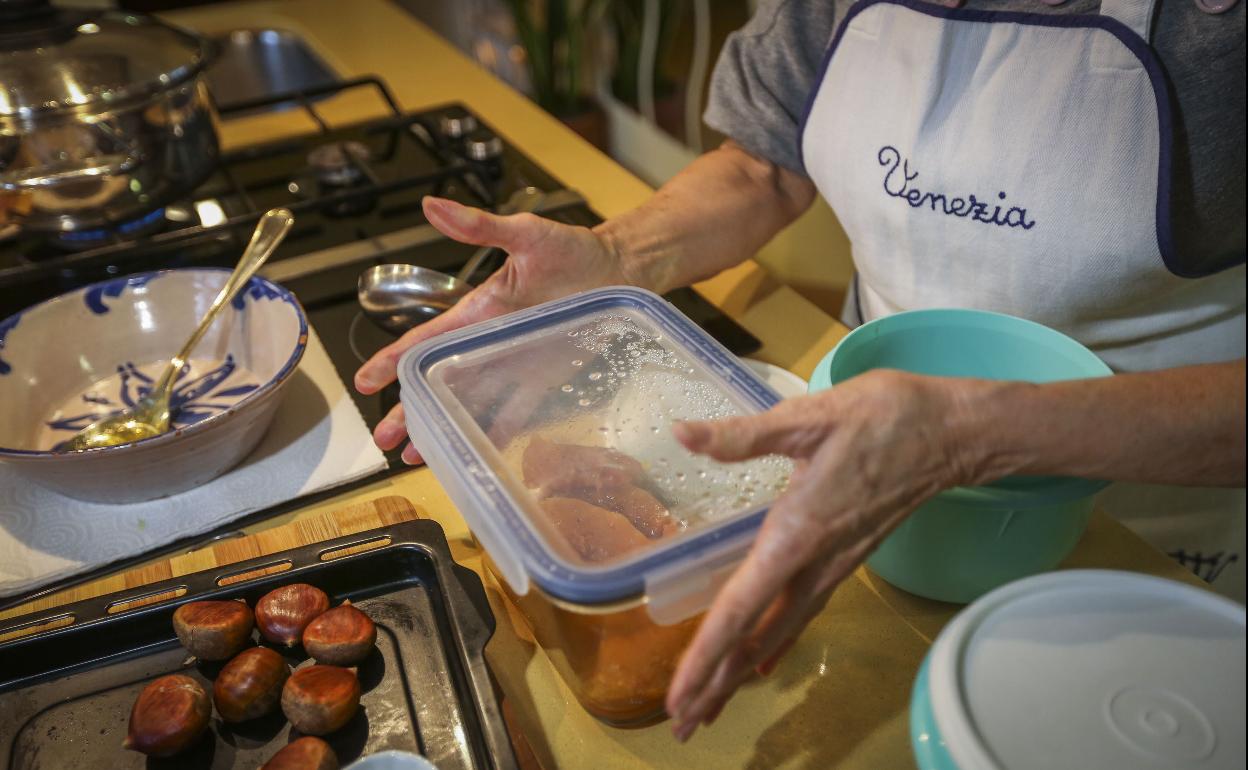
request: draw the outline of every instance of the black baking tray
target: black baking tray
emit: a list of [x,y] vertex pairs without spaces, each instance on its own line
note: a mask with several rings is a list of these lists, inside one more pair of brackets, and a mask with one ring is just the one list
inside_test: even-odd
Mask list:
[[[307,582],[326,590],[334,604],[349,599],[370,615],[379,629],[376,651],[358,667],[363,691],[360,710],[346,727],[327,737],[343,766],[361,756],[390,748],[421,752],[441,770],[508,770],[517,766],[482,653],[495,625],[479,576],[453,562],[442,528],[432,521],[418,519],[188,575],[14,619],[0,625],[0,634],[73,618],[70,624],[0,643],[0,767],[49,770],[96,768],[258,768],[292,738],[292,729],[280,713],[239,725],[226,725],[214,711],[208,734],[194,747],[171,759],[157,760],[121,748],[133,702],[145,684],[158,676],[181,671],[202,681],[211,693],[211,680],[221,664],[195,663],[178,644],[172,629],[172,612],[183,603],[201,599],[245,598],[250,605],[272,588],[295,582]],[[128,610],[138,599],[166,595],[177,597]],[[306,658],[298,647],[288,658],[293,666]]]

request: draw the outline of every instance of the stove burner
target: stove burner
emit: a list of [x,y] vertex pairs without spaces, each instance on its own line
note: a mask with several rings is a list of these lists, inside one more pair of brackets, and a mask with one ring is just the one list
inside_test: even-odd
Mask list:
[[56,242],[63,247],[74,250],[91,248],[124,236],[133,238],[153,233],[164,226],[166,209],[162,207],[141,217],[110,228],[101,228],[58,233],[55,237]]
[[333,187],[344,187],[359,183],[365,176],[363,165],[370,159],[371,153],[363,143],[356,141],[343,141],[320,145],[308,153],[307,162],[321,183]]
[[[357,311],[351,321],[346,335],[349,348],[359,363],[363,363],[383,348],[400,338],[382,329],[366,317],[362,311]],[[398,382],[393,382],[374,395],[376,412],[375,420],[369,420],[370,429],[375,427],[375,422],[385,415],[401,402],[401,390]],[[345,371],[336,359],[335,364],[346,381],[350,382],[356,367],[351,366]]]
[[365,362],[383,348],[399,339],[398,336],[382,329],[366,317],[363,311],[358,311],[353,317],[348,330],[348,341],[352,352],[361,364]]

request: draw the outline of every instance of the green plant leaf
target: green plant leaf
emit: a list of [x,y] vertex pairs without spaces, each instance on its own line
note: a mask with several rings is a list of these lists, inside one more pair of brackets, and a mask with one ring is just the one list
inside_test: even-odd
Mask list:
[[566,114],[576,111],[581,105],[583,98],[581,78],[585,57],[585,48],[588,31],[598,24],[618,0],[506,0],[515,22],[519,40],[526,53],[528,71],[533,87],[534,97],[542,107],[556,114]]
[[550,80],[550,65],[542,32],[534,22],[529,6],[528,0],[507,0],[516,24],[518,37],[526,53],[526,61],[535,100],[546,109],[550,109],[553,102],[553,94]]

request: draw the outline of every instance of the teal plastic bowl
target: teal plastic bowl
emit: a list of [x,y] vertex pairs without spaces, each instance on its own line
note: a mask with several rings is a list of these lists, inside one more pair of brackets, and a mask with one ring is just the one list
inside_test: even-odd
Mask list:
[[[1007,582],[1054,568],[1069,554],[1087,527],[1095,494],[1108,485],[1105,481],[1054,477],[1009,477],[986,486],[947,489],[920,507],[890,535],[867,561],[868,568],[890,583],[913,594],[949,602],[966,603]],[[852,331],[819,363],[810,381],[810,392],[817,392],[872,369],[897,369],[925,375],[1024,381],[1040,383],[1111,375],[1109,367],[1077,341],[1040,324],[1003,314],[959,309],[934,309],[905,312],[875,320]]]

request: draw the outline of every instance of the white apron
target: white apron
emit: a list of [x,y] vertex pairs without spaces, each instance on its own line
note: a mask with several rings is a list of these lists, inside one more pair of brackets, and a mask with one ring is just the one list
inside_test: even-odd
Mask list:
[[[1187,269],[1174,252],[1169,209],[1171,122],[1167,84],[1148,41],[1154,0],[1103,0],[1100,15],[1052,15],[953,9],[911,0],[863,0],[852,8],[834,37],[807,109],[800,142],[805,168],[849,234],[858,273],[846,313],[851,325],[906,309],[967,306],[1022,316],[1062,331],[1088,346],[1117,371],[1137,371],[1237,359],[1245,355],[1245,274],[1243,264],[1210,276]],[[1244,599],[1244,490],[1215,490],[1119,484],[1107,489],[1101,505],[1158,547],[1184,562],[1228,596]]]

